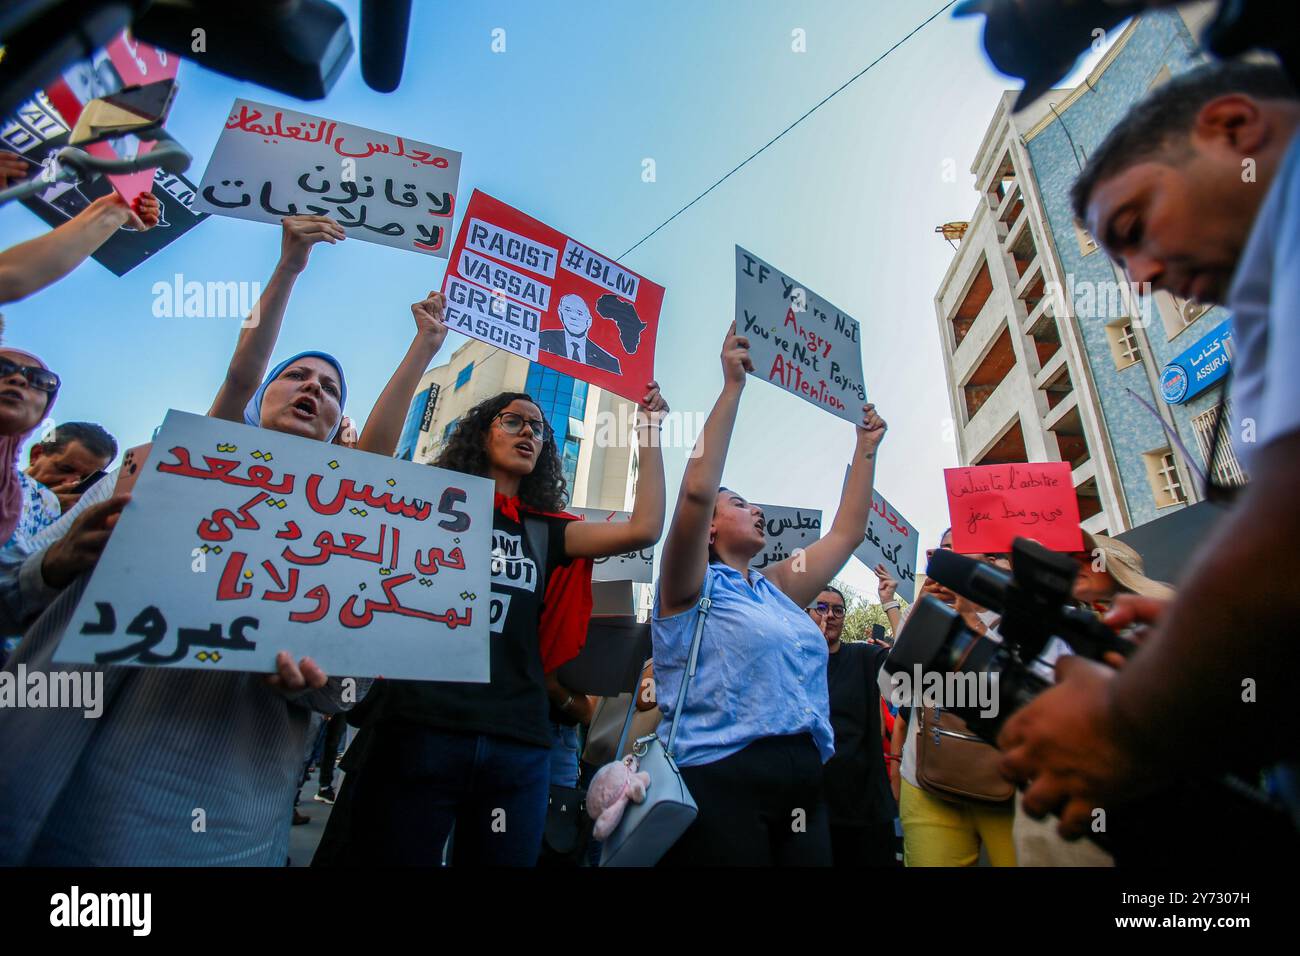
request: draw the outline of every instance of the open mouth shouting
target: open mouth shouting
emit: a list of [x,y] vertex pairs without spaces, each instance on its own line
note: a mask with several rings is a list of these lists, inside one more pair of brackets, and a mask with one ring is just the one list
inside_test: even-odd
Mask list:
[[521,456],[530,461],[534,460],[537,454],[537,450],[534,442],[530,439],[524,439],[515,442],[513,447]]
[[302,396],[296,400],[292,405],[293,413],[296,418],[303,421],[310,421],[315,419],[319,410],[319,406],[315,399],[309,396]]

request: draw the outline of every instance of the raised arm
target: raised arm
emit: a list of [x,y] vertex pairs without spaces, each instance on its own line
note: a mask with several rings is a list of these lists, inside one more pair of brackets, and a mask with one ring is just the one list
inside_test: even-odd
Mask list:
[[876,452],[888,426],[876,413],[874,404],[863,406],[862,425],[858,426],[855,450],[836,516],[827,534],[809,546],[803,554],[786,559],[764,572],[770,581],[801,607],[807,606],[830,581],[862,542],[871,510]]
[[693,605],[701,591],[708,563],[709,530],[723,470],[747,373],[753,370],[748,339],[737,334],[734,321],[727,333],[721,356],[724,378],[724,385],[689,459],[684,473],[674,514],[663,548],[659,586],[660,611],[665,615],[679,613]]
[[638,404],[639,414],[635,430],[638,438],[639,467],[632,514],[627,522],[569,522],[565,528],[566,551],[572,556],[593,558],[625,553],[652,546],[662,536],[665,513],[665,482],[660,439],[661,422],[668,409],[656,381],[647,384],[647,393]]
[[306,266],[312,246],[323,241],[337,243],[345,238],[344,229],[331,219],[323,216],[293,216],[282,219],[282,242],[280,258],[271,277],[248,318],[242,325],[236,347],[225,377],[208,416],[242,423],[244,408],[257,390],[266,371],[279,334],[286,307],[295,282]]
[[878,579],[878,594],[881,605],[885,607],[885,614],[893,634],[896,640],[901,630],[901,616],[896,595],[897,583],[883,563],[879,563],[872,569]]
[[386,456],[394,455],[411,399],[422,376],[446,338],[447,330],[443,320],[445,301],[441,293],[432,290],[425,299],[412,305],[411,310],[417,327],[415,335],[406,353],[367,418],[356,448]]
[[0,304],[16,301],[33,294],[63,278],[91,255],[120,228],[127,226],[142,232],[159,222],[160,203],[152,193],[141,194],[134,210],[119,194],[113,192],[94,201],[76,216],[49,232],[0,253]]

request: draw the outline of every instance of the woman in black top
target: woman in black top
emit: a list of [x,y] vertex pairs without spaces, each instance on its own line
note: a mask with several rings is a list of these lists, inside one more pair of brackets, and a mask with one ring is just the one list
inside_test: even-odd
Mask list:
[[[575,652],[590,612],[590,559],[629,552],[655,544],[663,529],[665,492],[657,423],[667,409],[653,381],[641,402],[637,431],[640,460],[635,504],[629,522],[589,523],[561,514],[567,493],[554,436],[536,403],[527,394],[506,392],[481,402],[461,419],[435,466],[491,478],[497,483],[493,522],[490,683],[391,681],[378,685],[366,703],[366,737],[348,772],[331,828],[351,826],[343,861],[437,866],[453,824],[452,860],[459,865],[534,865],[539,854],[547,807],[551,737],[545,674]],[[332,860],[337,834],[327,834],[328,852]]]

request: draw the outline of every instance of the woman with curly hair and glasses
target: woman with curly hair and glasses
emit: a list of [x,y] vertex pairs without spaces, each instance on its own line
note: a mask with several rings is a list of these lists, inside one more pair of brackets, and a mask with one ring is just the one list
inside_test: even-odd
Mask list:
[[[591,612],[591,561],[654,545],[663,530],[665,503],[664,476],[658,437],[659,422],[667,407],[653,381],[641,401],[637,433],[640,459],[634,509],[626,523],[584,522],[562,512],[568,496],[553,431],[530,395],[506,391],[480,403],[461,419],[434,466],[494,479],[496,488],[493,524],[490,683],[384,681],[377,684],[354,719],[365,727],[344,760],[347,775],[316,863],[439,865],[454,824],[451,859],[456,865],[534,865],[539,857],[547,811],[552,735],[546,675],[578,653]],[[586,704],[571,697],[555,703],[567,714]]]

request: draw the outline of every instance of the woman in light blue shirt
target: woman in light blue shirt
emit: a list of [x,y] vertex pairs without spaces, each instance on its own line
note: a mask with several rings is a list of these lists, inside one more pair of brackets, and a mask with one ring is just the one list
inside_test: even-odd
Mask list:
[[[697,819],[664,859],[666,865],[830,865],[829,829],[822,794],[822,765],[834,753],[826,679],[827,651],[825,639],[804,611],[863,540],[871,506],[876,451],[887,427],[871,405],[866,405],[840,507],[825,537],[761,574],[749,565],[766,544],[762,511],[720,483],[747,371],[753,371],[748,342],[732,324],[722,350],[724,386],[686,468],[664,551],[652,625],[658,700],[667,720],[677,720],[674,757],[700,810]],[[698,660],[680,715],[672,712],[685,668],[704,584],[712,578],[712,593]]]

